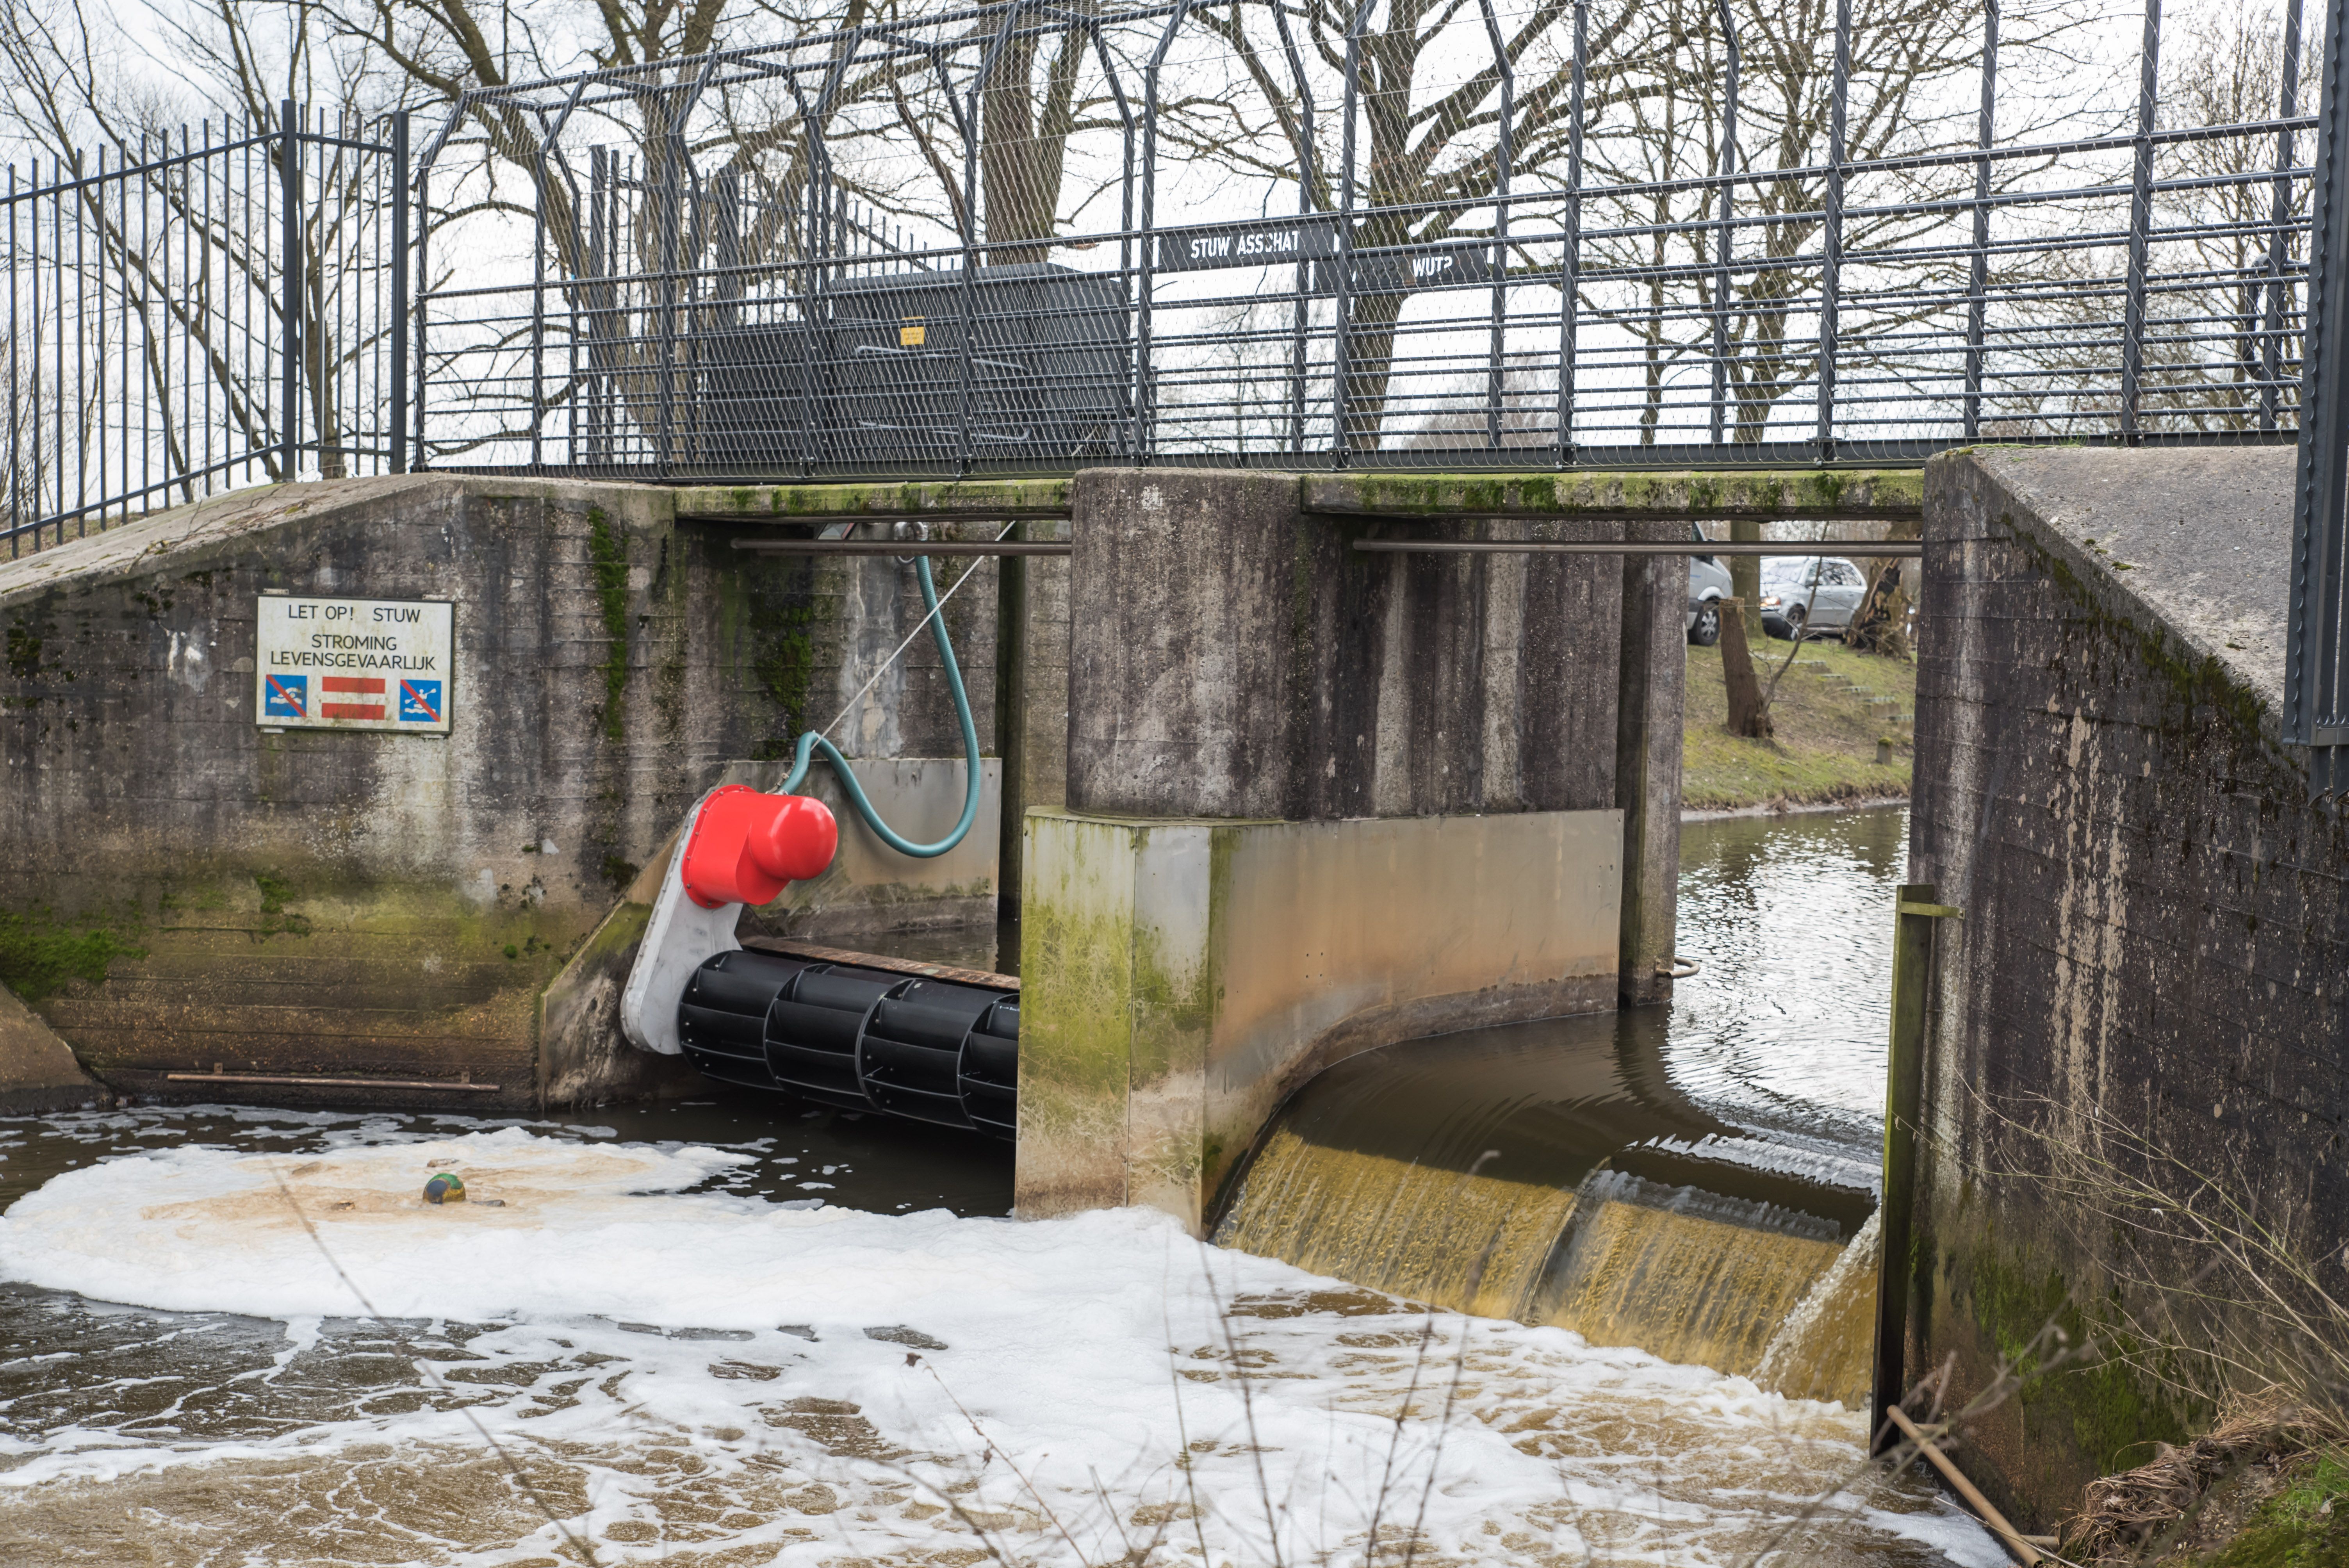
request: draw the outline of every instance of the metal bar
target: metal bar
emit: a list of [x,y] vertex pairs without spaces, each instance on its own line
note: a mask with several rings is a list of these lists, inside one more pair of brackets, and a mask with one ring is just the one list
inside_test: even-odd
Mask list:
[[1155,258],[1154,232],[1159,80],[1166,56],[1187,15],[1191,0],[1176,0],[1145,67],[1142,109],[1143,129],[1138,263],[1132,399],[1135,431],[1130,457],[1136,465],[1147,461],[1155,445],[1154,385],[1151,374]]
[[2342,765],[2344,736],[2324,734],[2342,726],[2338,702],[2342,636],[2342,558],[2349,517],[2349,104],[2344,100],[2344,34],[2349,34],[2349,0],[2328,0],[2321,82],[2295,496],[2293,554],[2290,591],[2283,739],[2311,748],[2311,788],[2322,796],[2349,782]]
[[2001,0],[1984,0],[1983,40],[1976,145],[1982,155],[1975,160],[1971,253],[1970,256],[1962,424],[1962,439],[1970,442],[1979,438],[1985,361],[1992,150],[1993,147]]
[[1710,441],[1716,446],[1722,443],[1728,395],[1728,329],[1734,181],[1738,164],[1737,121],[1741,50],[1729,0],[1715,0],[1715,9],[1723,31],[1726,53],[1719,168],[1719,224],[1713,234],[1713,335]]
[[963,261],[959,294],[960,319],[957,464],[958,473],[967,473],[974,456],[971,421],[971,386],[974,344],[978,214],[978,163],[985,136],[982,98],[994,69],[1025,7],[1025,0],[1016,0],[1005,10],[995,37],[983,57],[968,95],[964,144]]
[[2152,135],[2158,103],[2160,17],[2160,0],[2147,0],[2140,62],[2140,87],[2130,209],[2126,311],[2122,341],[2120,428],[2125,440],[2133,444],[2139,436],[2151,206],[2153,151]]
[[[1300,124],[1296,144],[1299,154],[1299,215],[1301,222],[1312,214],[1319,181],[1316,139],[1316,110],[1310,83],[1290,27],[1287,5],[1271,6],[1277,30],[1299,97]],[[1288,449],[1302,451],[1305,439],[1306,381],[1309,360],[1308,325],[1311,261],[1301,254],[1292,272],[1291,347],[1288,378]]]
[[440,1080],[370,1078],[357,1077],[312,1077],[284,1075],[233,1074],[217,1071],[210,1073],[176,1072],[164,1074],[166,1081],[175,1082],[297,1086],[398,1089],[424,1089],[460,1092],[499,1092],[500,1086],[493,1084]]
[[1839,293],[1843,261],[1845,173],[1852,26],[1849,0],[1837,0],[1830,109],[1828,172],[1826,182],[1815,440],[1821,461],[1832,461],[1836,454],[1835,415],[1837,357],[1839,335]]
[[533,269],[531,328],[532,399],[530,424],[531,463],[535,468],[543,465],[543,424],[546,403],[544,382],[545,336],[546,159],[577,105],[585,84],[582,83],[574,90],[550,126],[542,117],[541,133],[530,164],[533,183]]
[[[2261,379],[2260,428],[2267,432],[2278,428],[2281,359],[2289,285],[2284,277],[2290,253],[2289,220],[2292,198],[2293,133],[2288,123],[2278,130],[2270,222],[2270,242],[2261,350]],[[2288,0],[2284,19],[2277,118],[2289,123],[2296,113],[2302,45],[2302,0]]]
[[[429,286],[429,250],[430,232],[429,178],[431,162],[449,129],[446,125],[419,163],[414,177],[416,270],[419,287],[414,305],[413,357],[412,452],[409,471],[422,472],[429,467],[426,436],[429,313],[424,293]],[[404,189],[396,199],[405,201],[408,196]]]
[[18,176],[16,165],[9,164],[6,212],[9,286],[7,301],[9,378],[8,388],[8,493],[7,531],[12,560],[18,556],[21,524],[27,510],[25,501],[26,455],[22,448],[25,427],[21,407],[23,333],[20,324],[20,290],[16,279],[20,217],[17,205]]
[[1569,71],[1568,152],[1561,243],[1559,351],[1555,460],[1561,469],[1576,461],[1574,432],[1576,380],[1575,376],[1579,304],[1582,195],[1588,51],[1588,0],[1574,0]]
[[788,555],[909,556],[1067,556],[1073,547],[1066,542],[1010,541],[943,542],[875,540],[736,539],[729,542],[731,549],[750,553]]
[[1501,86],[1496,146],[1495,228],[1492,265],[1491,324],[1486,371],[1485,433],[1487,449],[1497,449],[1501,445],[1510,184],[1512,170],[1516,77],[1508,49],[1491,0],[1478,0]]
[[280,159],[282,186],[281,338],[281,480],[291,483],[298,478],[299,414],[303,353],[301,289],[302,280],[299,187],[301,173],[299,110],[290,98],[281,103]]
[[1355,235],[1356,178],[1361,40],[1374,0],[1361,0],[1346,32],[1340,183],[1333,318],[1333,460],[1340,469],[1349,465],[1351,437],[1348,426],[1351,405],[1350,306]]
[[[1350,548],[1364,553],[1533,554],[1783,557],[1806,557],[1828,554],[1822,545],[1835,543],[1847,545],[1853,553],[1870,558],[1921,558],[1923,546],[1919,542],[1749,542],[1683,541],[1651,542],[1454,541],[1357,539]],[[1573,521],[1629,521],[1655,514],[1628,512],[1617,515],[1588,513],[1560,514]],[[1503,518],[1445,517],[1444,521],[1499,521]],[[1521,514],[1507,514],[1506,521],[1535,521]],[[1350,514],[1350,521],[1361,521],[1359,515]]]
[[390,195],[391,293],[389,356],[390,407],[387,428],[392,473],[408,472],[406,437],[408,412],[408,351],[409,292],[408,216],[406,193],[409,156],[409,111],[402,108],[392,115],[391,170],[388,185]]

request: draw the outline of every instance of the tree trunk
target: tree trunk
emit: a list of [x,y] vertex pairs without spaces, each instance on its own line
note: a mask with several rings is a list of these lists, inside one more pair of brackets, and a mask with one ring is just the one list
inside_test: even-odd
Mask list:
[[[1908,586],[1916,566],[1901,557],[1864,558],[1858,563],[1869,584],[1869,591],[1854,618],[1845,641],[1856,649],[1906,660],[1911,653],[1907,629],[1912,596]],[[1920,522],[1916,520],[1902,520],[1889,531],[1887,539],[1914,539],[1920,535]]]
[[1752,661],[1744,626],[1744,606],[1736,600],[1724,601],[1720,646],[1727,705],[1727,728],[1732,734],[1749,738],[1768,739],[1774,735],[1769,714]]
[[[1741,616],[1744,626],[1744,642],[1750,645],[1760,645],[1765,635],[1761,617],[1760,557],[1749,555],[1731,556],[1729,569],[1733,591],[1744,606]],[[1733,521],[1730,537],[1733,542],[1762,543],[1764,525],[1757,520]]]

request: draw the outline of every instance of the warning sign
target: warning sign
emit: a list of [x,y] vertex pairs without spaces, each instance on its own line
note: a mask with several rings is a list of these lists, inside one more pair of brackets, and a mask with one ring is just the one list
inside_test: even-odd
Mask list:
[[316,727],[446,734],[450,731],[454,605],[449,603],[309,598],[269,594],[256,599],[256,718],[265,727]]

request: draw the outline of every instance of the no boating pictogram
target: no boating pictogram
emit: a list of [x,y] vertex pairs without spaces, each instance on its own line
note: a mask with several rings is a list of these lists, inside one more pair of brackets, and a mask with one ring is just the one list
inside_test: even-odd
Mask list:
[[265,728],[343,728],[444,735],[451,733],[455,605],[445,601],[387,601],[302,597],[265,593],[255,599],[255,723]]

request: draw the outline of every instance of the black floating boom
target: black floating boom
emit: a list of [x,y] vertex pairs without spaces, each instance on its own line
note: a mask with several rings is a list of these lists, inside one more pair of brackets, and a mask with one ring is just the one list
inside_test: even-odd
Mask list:
[[787,1094],[848,1109],[883,1112],[1014,1139],[1019,995],[1013,992],[743,949],[713,955],[697,971],[679,1005],[679,1037],[684,1053],[704,1075],[719,1081]]

